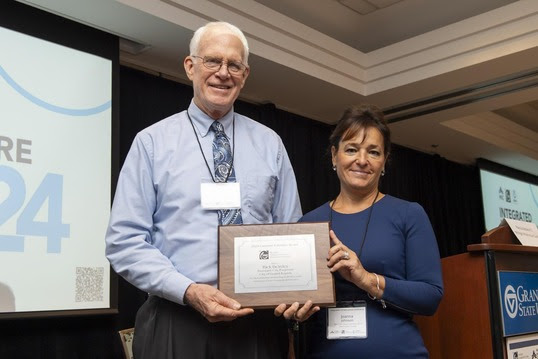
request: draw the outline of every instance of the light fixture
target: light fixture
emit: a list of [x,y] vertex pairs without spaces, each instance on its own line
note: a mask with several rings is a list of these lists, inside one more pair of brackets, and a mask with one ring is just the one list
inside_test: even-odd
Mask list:
[[366,15],[375,11],[395,4],[404,0],[337,0],[341,5],[345,6],[354,11],[362,15]]
[[133,55],[137,55],[147,50],[152,47],[149,45],[140,43],[135,41],[120,37],[120,50],[128,53]]

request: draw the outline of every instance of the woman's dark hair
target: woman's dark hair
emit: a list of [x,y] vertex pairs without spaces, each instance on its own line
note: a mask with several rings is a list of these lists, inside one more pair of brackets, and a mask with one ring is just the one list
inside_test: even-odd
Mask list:
[[382,112],[377,106],[369,104],[362,104],[360,105],[352,106],[346,109],[338,122],[336,127],[329,138],[329,150],[333,146],[338,150],[340,141],[345,141],[354,137],[360,130],[372,127],[378,129],[382,135],[384,144],[384,156],[387,157],[390,153],[391,148],[390,131],[389,127],[387,125]]

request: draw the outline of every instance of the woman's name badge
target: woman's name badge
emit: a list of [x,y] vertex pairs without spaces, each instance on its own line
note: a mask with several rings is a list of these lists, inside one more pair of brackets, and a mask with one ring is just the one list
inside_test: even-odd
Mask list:
[[210,210],[227,209],[237,209],[241,208],[240,186],[238,182],[216,183],[208,182],[206,183],[201,183],[201,204],[202,208]]
[[366,305],[366,301],[355,301],[351,302],[339,302],[335,308],[328,308],[327,315],[327,339],[363,339],[367,338]]

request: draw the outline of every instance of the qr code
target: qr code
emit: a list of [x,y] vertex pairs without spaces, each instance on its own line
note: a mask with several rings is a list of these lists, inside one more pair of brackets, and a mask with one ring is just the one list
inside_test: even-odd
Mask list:
[[103,291],[104,269],[103,267],[76,267],[76,289],[75,302],[88,302],[103,301]]

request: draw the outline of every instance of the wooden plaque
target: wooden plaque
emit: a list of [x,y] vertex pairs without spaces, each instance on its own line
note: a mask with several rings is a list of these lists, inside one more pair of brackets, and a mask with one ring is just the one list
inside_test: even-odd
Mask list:
[[[218,233],[219,240],[218,247],[218,287],[223,293],[239,302],[243,307],[258,308],[273,308],[282,303],[291,304],[298,301],[301,305],[310,299],[315,305],[324,306],[333,306],[335,302],[335,290],[333,276],[327,265],[327,257],[330,246],[329,229],[328,222],[317,222],[313,223],[294,223],[251,225],[237,225],[219,226]],[[290,240],[301,235],[314,236],[315,258],[315,263],[317,283],[317,289],[307,290],[289,290],[267,291],[251,293],[236,292],[235,287],[235,240],[241,241],[248,236],[253,242],[257,239],[252,237],[262,237],[265,242],[268,237],[283,238]],[[271,250],[263,247],[260,250],[260,260],[263,252],[270,257]],[[288,263],[293,267],[295,263]]]

